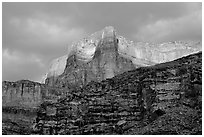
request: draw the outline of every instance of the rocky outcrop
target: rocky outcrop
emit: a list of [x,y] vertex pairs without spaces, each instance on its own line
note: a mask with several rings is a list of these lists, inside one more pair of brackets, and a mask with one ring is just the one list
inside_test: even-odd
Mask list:
[[13,82],[3,81],[2,86],[2,103],[3,107],[6,106],[14,106],[29,107],[33,107],[37,106],[42,103],[42,88],[43,88],[41,84],[39,83],[26,80],[20,80],[22,81]]
[[[106,27],[102,32],[94,34],[94,35],[89,38],[91,39],[86,39],[82,42],[80,42],[76,45],[75,45],[71,55],[68,57],[67,61],[66,66],[63,73],[57,77],[54,76],[46,79],[46,84],[51,86],[53,85],[61,87],[66,87],[70,88],[75,87],[81,87],[85,85],[91,81],[101,81],[107,78],[111,78],[116,75],[120,74],[126,71],[131,70],[135,68],[130,59],[127,59],[121,56],[118,51],[118,41],[116,37],[115,31],[113,27]],[[100,38],[96,37],[100,34],[101,34]]]
[[35,82],[34,82],[27,80],[22,80],[14,82],[3,81],[2,84],[2,133],[5,134],[30,134],[31,132],[32,122],[37,114],[37,110],[39,105],[44,102],[43,101],[43,90],[44,88],[42,84]]
[[128,58],[130,58],[135,65],[148,66],[155,64],[157,64],[175,60],[184,56],[202,51],[202,44],[201,42],[185,41],[181,41],[169,42],[157,44],[153,43],[141,42],[135,42],[128,40],[125,38],[121,36],[118,36],[119,43],[118,44],[120,51],[120,53]]
[[48,73],[45,74],[45,76],[43,76],[42,81],[41,79],[42,83],[45,83],[46,78],[51,77],[56,77],[63,73],[64,72],[67,61],[68,55],[65,55],[63,56],[53,60],[50,64],[49,68],[47,69],[49,70]]
[[47,101],[51,100],[54,102],[61,97],[66,95],[67,91],[67,89],[62,88],[58,88],[50,87],[44,84],[41,84],[37,82],[33,82],[28,80],[21,80],[19,81],[14,82],[4,81],[2,83],[2,107],[5,108],[16,108],[31,109],[36,108],[45,101]]
[[5,134],[31,134],[32,132],[32,127],[33,121],[37,115],[37,111],[39,106],[45,101],[49,101],[56,102],[61,96],[65,96],[67,91],[66,89],[55,88],[46,86],[46,85],[35,82],[34,82],[27,80],[22,80],[14,82],[3,81],[2,84],[2,133]]
[[[114,76],[128,70],[132,70],[134,67],[129,67],[132,61],[135,68],[143,66],[149,66],[174,60],[190,54],[192,54],[202,50],[201,42],[195,42],[189,41],[184,42],[180,41],[157,44],[144,42],[134,42],[127,39],[117,34],[113,27],[110,26],[87,37],[78,42],[72,44],[72,50],[69,54],[64,56],[57,59],[52,62],[47,74],[46,78],[45,83],[49,85],[56,85],[60,86],[68,85],[75,83],[81,83],[77,85],[83,86],[86,82],[87,84],[86,80],[91,81],[91,80],[100,81]],[[76,71],[73,71],[68,74],[66,73],[68,69],[69,64],[76,65],[71,67],[76,69]],[[86,73],[91,77],[83,78],[82,82],[78,81],[80,77],[88,76],[84,71],[86,70],[90,71]],[[110,63],[106,64],[106,60],[110,57]],[[121,64],[119,69],[115,69],[119,63]],[[73,81],[69,83],[65,81]],[[58,78],[59,75],[62,78]],[[100,76],[98,76],[100,72]]]
[[174,61],[149,67],[144,67],[121,74],[101,82],[91,82],[82,89],[71,92],[68,93],[66,98],[62,98],[55,103],[46,102],[41,105],[36,122],[34,125],[34,131],[38,134],[202,134],[202,63],[202,53],[197,53]]
[[[174,61],[153,66],[152,65],[172,60],[201,50],[201,43],[191,42],[174,42],[159,44],[155,44],[140,42],[134,43],[118,35],[113,27],[107,27],[101,31],[95,33],[77,43],[73,43],[73,47],[71,53],[53,61],[46,76],[45,84],[38,83],[26,80],[11,82],[6,81],[2,82],[2,128],[3,134],[201,134],[201,118],[202,112],[201,108],[202,96],[202,57],[201,53],[194,54]],[[35,124],[32,123],[36,115]]]

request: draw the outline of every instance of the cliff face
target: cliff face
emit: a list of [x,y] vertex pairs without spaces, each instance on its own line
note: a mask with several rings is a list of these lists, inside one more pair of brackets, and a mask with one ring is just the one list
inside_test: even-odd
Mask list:
[[[179,58],[201,50],[201,43],[191,42],[174,42],[159,44],[155,44],[140,42],[134,43],[116,34],[114,27],[107,27],[101,31],[97,32],[73,45],[71,53],[54,60],[47,74],[45,80],[46,84],[42,84],[26,80],[11,82],[4,81],[2,84],[2,90],[3,122],[2,129],[4,134],[9,134],[10,132],[22,134],[26,133],[29,134],[117,134],[201,134],[201,125],[202,80],[202,52],[182,58]],[[33,118],[37,115],[35,126],[32,127]],[[30,115],[31,113],[35,115],[31,119]],[[173,61],[161,64],[158,64],[167,61]],[[34,127],[34,132],[30,129]],[[39,108],[38,113],[36,108]],[[159,65],[151,66],[155,64]]]
[[51,100],[52,102],[56,102],[61,96],[65,96],[65,95],[67,91],[66,89],[57,88],[53,88],[49,87],[46,85],[35,82],[34,82],[27,80],[21,80],[19,81],[13,82],[3,81],[2,84],[2,133],[5,134],[32,134],[32,126],[33,122],[36,117],[37,113],[37,110],[39,107],[43,102]]
[[[45,83],[52,86],[57,85],[62,87],[66,85],[75,85],[79,82],[78,86],[81,86],[92,80],[96,81],[100,81],[106,78],[110,78],[116,75],[131,69],[136,68],[143,66],[149,66],[174,60],[190,54],[192,54],[202,50],[201,42],[190,42],[192,41],[184,42],[171,42],[158,44],[143,42],[134,42],[127,39],[117,34],[113,27],[107,27],[102,30],[95,33],[85,38],[78,42],[72,44],[72,50],[69,55],[64,56],[54,60],[51,64],[46,77]],[[84,79],[81,82],[80,79]]]
[[44,86],[39,83],[34,82],[26,80],[21,80],[19,81],[13,82],[3,81],[2,84],[2,133],[5,134],[30,134],[31,129],[33,120],[36,116],[37,109],[39,106],[43,101]]
[[42,79],[42,82],[45,82],[46,78],[54,76],[56,76],[54,77],[58,76],[64,72],[66,66],[68,55],[65,55],[61,57],[53,60],[50,64],[49,71]]
[[150,65],[162,63],[175,60],[184,56],[202,51],[202,44],[201,42],[185,41],[179,41],[162,43],[158,44],[143,42],[134,42],[127,39],[121,36],[118,36],[120,51],[119,52],[125,56],[130,57],[134,64],[137,64],[143,66],[150,66]]
[[[118,51],[118,40],[116,36],[114,28],[110,27],[106,27],[102,32],[97,33],[90,37],[90,39],[85,39],[86,42],[79,43],[72,52],[74,52],[68,57],[67,61],[66,66],[63,73],[57,77],[55,76],[46,79],[46,84],[49,85],[56,85],[60,87],[81,87],[87,84],[88,82],[93,81],[99,81],[103,80],[107,78],[111,78],[116,75],[120,74],[126,71],[134,69],[135,67],[132,63],[130,59],[127,59],[121,56]],[[101,34],[100,38],[93,39],[98,36],[97,35]]]
[[40,104],[44,102],[44,101],[51,100],[54,102],[63,95],[64,97],[67,91],[67,90],[62,88],[58,88],[48,87],[47,85],[34,82],[27,80],[21,80],[19,81],[13,82],[3,81],[2,84],[2,107],[5,108],[9,107],[19,109],[17,108],[28,109],[34,109],[40,106]]
[[71,92],[68,93],[66,98],[62,98],[55,103],[47,103],[42,104],[36,120],[35,129],[36,133],[41,134],[202,134],[202,64],[202,53],[197,53],[174,61],[149,67],[144,67],[118,75],[112,78],[99,82],[91,82],[82,89]]
[[2,84],[2,106],[11,106],[16,107],[14,106],[25,107],[30,107],[30,108],[38,106],[41,102],[42,104],[42,88],[43,88],[41,84],[40,83],[32,82],[27,80],[23,80],[21,81],[14,82],[10,82],[4,81]]

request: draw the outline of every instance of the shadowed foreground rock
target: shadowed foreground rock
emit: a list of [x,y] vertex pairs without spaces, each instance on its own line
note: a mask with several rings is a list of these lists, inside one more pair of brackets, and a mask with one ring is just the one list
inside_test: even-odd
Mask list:
[[105,80],[101,82],[91,82],[82,89],[68,93],[66,97],[59,99],[56,103],[48,102],[41,104],[36,121],[33,127],[33,134],[166,134],[202,134],[202,53],[200,52],[173,61],[149,67],[144,67],[118,75],[110,79]]

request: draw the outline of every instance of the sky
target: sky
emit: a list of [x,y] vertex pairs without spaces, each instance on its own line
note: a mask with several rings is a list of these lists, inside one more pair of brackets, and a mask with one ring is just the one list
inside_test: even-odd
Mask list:
[[48,69],[50,62],[54,59],[69,53],[72,42],[77,41],[93,33],[102,29],[106,26],[112,26],[116,29],[117,33],[135,42],[140,41],[158,43],[170,41],[184,40],[202,41],[202,3],[176,3],[140,3],[136,2],[130,3],[52,3],[30,3],[32,2],[26,3],[19,2],[15,3],[9,2],[10,3],[3,2],[2,8],[2,80],[15,81],[25,79],[41,82],[42,77]]

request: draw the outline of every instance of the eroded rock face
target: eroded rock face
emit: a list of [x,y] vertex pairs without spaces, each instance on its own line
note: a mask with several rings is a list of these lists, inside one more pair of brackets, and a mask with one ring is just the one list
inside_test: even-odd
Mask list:
[[41,84],[39,83],[34,82],[26,80],[20,80],[22,81],[12,82],[4,81],[2,84],[2,104],[3,108],[5,106],[15,107],[13,106],[24,107],[35,107],[42,103],[42,88],[43,88]]
[[18,108],[22,109],[30,109],[39,107],[39,105],[43,102],[47,100],[51,100],[54,102],[63,95],[64,97],[67,91],[66,89],[50,87],[44,84],[40,84],[40,83],[27,80],[20,80],[15,82],[3,81],[2,84],[2,106],[3,108],[10,107],[18,109]]
[[45,83],[46,79],[52,77],[53,77],[53,81],[49,81],[51,86],[52,85],[55,83],[51,83],[55,80],[55,78],[63,73],[65,69],[67,61],[68,55],[64,55],[64,56],[54,59],[50,64],[50,65],[48,69],[49,71],[43,76],[41,81],[43,82],[41,83]]
[[181,41],[169,42],[158,44],[143,42],[135,42],[128,40],[125,38],[121,36],[118,36],[119,42],[119,52],[123,55],[128,57],[132,60],[134,64],[139,64],[143,66],[149,66],[149,65],[162,63],[175,60],[184,56],[202,51],[202,46],[201,42],[186,41]]
[[[118,41],[116,37],[115,31],[113,27],[107,27],[101,32],[97,33],[90,37],[90,39],[85,39],[85,40],[81,42],[81,41],[74,46],[76,49],[73,50],[71,55],[68,57],[66,66],[63,73],[57,77],[53,76],[46,79],[46,84],[51,85],[56,85],[62,87],[81,87],[87,84],[88,82],[93,81],[100,81],[109,78],[111,78],[116,75],[135,68],[133,64],[130,59],[127,59],[121,56],[118,51]],[[101,34],[100,38],[92,39],[99,35],[100,34]]]
[[2,134],[32,134],[32,125],[34,120],[37,115],[37,110],[40,105],[44,102],[50,100],[48,101],[56,102],[60,97],[61,96],[65,96],[67,90],[65,89],[49,87],[47,85],[34,82],[27,80],[18,80],[20,81],[13,82],[3,81],[2,84]]
[[[117,74],[143,66],[149,66],[154,65],[160,63],[171,61],[184,56],[195,53],[202,50],[201,42],[194,42],[190,41],[186,42],[170,42],[158,44],[142,42],[134,42],[127,39],[117,34],[113,27],[109,26],[100,31],[97,32],[83,39],[78,42],[72,44],[72,50],[69,54],[69,56],[66,55],[57,59],[51,63],[50,69],[48,70],[46,84],[53,86],[54,85],[64,86],[64,84],[68,82],[65,81],[72,81],[67,84],[80,83],[79,85],[83,85],[89,81],[93,80],[98,81],[115,76]],[[72,71],[68,75],[68,70]],[[133,68],[131,64],[135,64]],[[78,80],[82,77],[82,81]],[[73,71],[75,67],[76,71]],[[60,76],[60,78],[57,77]]]
[[64,56],[63,56],[52,61],[51,65],[49,69],[49,74],[48,72],[46,77],[57,76],[63,73],[66,65],[67,57],[69,56],[66,55]]
[[47,103],[42,104],[38,114],[37,121],[35,124],[35,131],[39,134],[164,134],[202,134],[202,53],[197,53],[174,61],[149,67],[144,67],[118,75],[110,79],[105,80],[101,82],[91,82],[82,89],[67,93],[68,96],[59,100],[55,103]]

